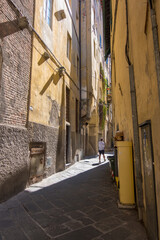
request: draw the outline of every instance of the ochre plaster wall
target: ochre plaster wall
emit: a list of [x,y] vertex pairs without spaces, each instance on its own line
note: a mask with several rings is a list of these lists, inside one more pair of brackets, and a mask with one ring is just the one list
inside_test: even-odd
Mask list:
[[[154,51],[152,30],[149,5],[147,9],[147,1],[143,2],[134,0],[129,0],[128,3],[129,39],[129,56],[134,68],[135,82],[137,102],[138,120],[138,125],[148,120],[151,120],[153,148],[155,175],[156,193],[157,203],[160,201],[160,192],[159,188],[160,180],[160,161],[159,163],[160,155],[159,141],[160,133],[160,104],[159,102],[157,80],[154,55]],[[119,126],[119,130],[124,132],[124,140],[133,140],[132,116],[131,107],[129,77],[129,71],[127,62],[125,56],[126,32],[127,32],[126,26],[125,5],[125,1],[118,1],[118,5],[116,25],[114,46],[111,47],[112,51],[112,80],[113,102],[114,127],[115,131],[117,130],[117,123]],[[160,25],[160,17],[158,13],[160,5],[160,1],[156,1],[155,7],[158,26]],[[142,176],[143,174],[143,162],[141,140],[141,132],[139,130],[142,168]],[[114,13],[115,7],[113,4],[112,9],[112,27],[114,24]],[[158,203],[157,208],[158,222],[160,222],[160,207]],[[113,32],[111,32],[111,41],[113,44]],[[145,205],[145,196],[144,198],[144,207]],[[157,31],[160,31],[159,27]],[[144,213],[145,215],[145,208]]]
[[[102,81],[100,78],[100,62],[104,70],[105,66],[104,56],[103,35],[103,23],[102,10],[100,2],[91,0],[82,1],[82,19],[81,23],[82,29],[82,109],[83,125],[86,132],[86,152],[85,150],[86,155],[93,155],[97,154],[98,150],[98,138],[99,134],[103,134],[99,127],[99,109],[100,87],[102,91]],[[100,35],[101,37],[101,45],[100,42]],[[88,124],[86,128],[86,124]]]
[[[77,75],[77,56],[79,59],[79,37],[78,39],[79,14],[78,1],[72,1],[72,6],[69,5],[68,1],[53,1],[52,18],[52,27],[50,28],[45,19],[45,0],[36,0],[35,5],[35,17],[34,28],[40,37],[40,39],[35,32],[33,38],[33,51],[31,83],[30,112],[29,111],[30,131],[30,141],[38,141],[46,142],[46,147],[49,146],[49,150],[47,152],[46,158],[51,158],[51,166],[46,169],[46,175],[49,175],[57,171],[65,169],[66,157],[66,123],[66,98],[66,87],[68,87],[70,91],[70,113],[69,111],[70,118],[69,122],[70,126],[69,154],[70,162],[73,163],[78,150],[79,150],[79,134],[75,132],[76,124],[75,125],[76,117],[76,98],[79,102],[79,72]],[[69,60],[67,56],[67,35],[69,34],[71,38],[71,59]],[[64,11],[66,17],[58,21],[55,15],[60,10]],[[62,65],[68,74],[60,75],[59,73],[59,69]],[[39,128],[45,134],[42,136],[36,135],[35,129]],[[47,60],[42,56],[45,52],[49,53],[49,57]],[[49,128],[53,128],[50,130],[55,133],[53,137],[49,134]],[[51,141],[54,145],[54,152],[50,147]],[[72,143],[74,140],[74,146]]]

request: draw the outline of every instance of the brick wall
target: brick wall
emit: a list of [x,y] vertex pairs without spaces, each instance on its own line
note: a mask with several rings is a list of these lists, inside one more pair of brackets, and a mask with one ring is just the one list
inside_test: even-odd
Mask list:
[[[2,0],[0,6],[0,28],[4,33],[4,27],[6,32],[5,37],[0,39],[0,47],[2,50],[2,65],[1,84],[0,91],[1,99],[0,110],[0,122],[3,123],[13,125],[25,126],[26,122],[27,112],[27,108],[28,92],[30,76],[31,56],[31,34],[28,29],[20,30],[17,26],[16,20],[18,19],[18,15],[21,16],[16,9],[10,2],[12,2],[8,0]],[[28,3],[29,7],[26,11],[26,15],[33,11],[33,0],[23,1]],[[18,5],[21,12],[25,13],[25,8],[20,2],[22,1],[15,1]],[[29,20],[31,21],[33,14],[32,13]]]
[[20,10],[17,10],[10,0],[1,0],[0,3],[0,193],[0,201],[5,200],[20,191],[24,189],[28,180],[29,172],[29,142],[28,131],[26,127],[28,98],[30,78],[31,62],[31,47],[32,33],[26,28],[22,30],[18,26],[18,19],[24,15],[27,16],[27,20],[32,24],[33,14],[33,4],[34,0],[19,1],[19,0],[14,1]]

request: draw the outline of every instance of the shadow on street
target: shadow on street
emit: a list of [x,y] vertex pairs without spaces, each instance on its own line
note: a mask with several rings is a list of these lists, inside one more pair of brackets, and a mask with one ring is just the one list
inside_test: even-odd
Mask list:
[[[147,239],[145,230],[141,223],[138,220],[137,214],[136,210],[121,210],[117,208],[118,192],[111,179],[109,165],[108,163],[100,165],[96,163],[91,162],[91,170],[86,171],[75,176],[71,177],[69,173],[66,171],[58,173],[57,177],[61,181],[46,187],[42,186],[41,183],[32,186],[27,190],[21,193],[4,203],[0,205],[0,239],[5,240],[11,240],[35,239],[78,240],[99,240],[113,240],[129,240],[133,239],[139,240],[143,240]],[[71,167],[73,172],[78,170],[79,164],[81,168],[85,167],[89,162],[82,161]],[[65,174],[68,175],[66,180],[61,180],[61,174],[65,178]],[[34,192],[30,192],[32,188],[34,188]]]

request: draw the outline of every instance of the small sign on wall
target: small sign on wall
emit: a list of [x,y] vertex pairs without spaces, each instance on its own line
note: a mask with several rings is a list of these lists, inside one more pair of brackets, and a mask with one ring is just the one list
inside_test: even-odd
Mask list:
[[51,158],[50,156],[46,158],[46,168],[47,168],[51,167],[52,161],[52,156]]

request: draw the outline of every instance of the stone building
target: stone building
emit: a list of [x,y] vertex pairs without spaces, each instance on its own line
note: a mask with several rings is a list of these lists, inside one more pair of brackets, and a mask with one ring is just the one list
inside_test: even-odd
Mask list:
[[82,59],[81,66],[82,64],[81,71],[82,81],[81,92],[82,99],[81,104],[81,113],[82,121],[81,123],[82,129],[81,129],[83,144],[84,155],[93,155],[97,154],[98,150],[98,141],[100,137],[104,136],[103,130],[105,130],[106,120],[106,90],[105,61],[105,48],[103,26],[103,6],[102,1],[89,0],[82,0],[82,8],[81,29],[82,34],[81,41],[82,54],[81,59]]
[[33,0],[30,0],[23,2],[19,0],[1,0],[0,5],[0,201],[6,199],[24,188],[28,179],[29,163],[28,134],[27,130],[28,108],[28,98],[30,81],[31,49],[32,35],[28,26],[33,23]]
[[58,171],[63,170],[70,164],[72,164],[80,158],[80,144],[79,121],[79,104],[80,100],[79,69],[80,60],[79,37],[79,0],[72,1],[64,0],[60,1],[44,0],[35,1],[35,11],[33,41],[33,56],[32,63],[31,86],[29,120],[29,134],[31,165],[30,178],[31,182],[37,181],[37,179],[46,176],[48,176]]
[[[34,0],[2,0],[0,4],[0,132],[1,136],[0,141],[0,201],[4,200],[15,194],[23,189],[29,184],[37,182],[50,175],[63,170],[86,155],[93,155],[97,153],[98,136],[103,136],[105,129],[101,126],[99,114],[99,102],[104,109],[106,105],[106,93],[103,89],[105,82],[105,74],[101,77],[105,70],[105,60],[104,56],[105,48],[103,38],[103,6],[102,1],[85,0],[81,1],[77,0]],[[107,122],[104,116],[102,115],[103,125]]]
[[113,147],[113,133],[112,116],[112,91],[111,74],[111,59],[110,54],[107,59],[107,81],[108,79],[107,84],[107,137],[106,135],[107,142],[106,146],[108,151],[110,151]]
[[136,200],[139,214],[139,218],[143,220],[148,231],[149,239],[158,239],[160,227],[160,205],[158,204],[160,200],[160,193],[159,189],[160,179],[160,150],[159,146],[160,128],[160,59],[159,51],[160,37],[160,14],[159,16],[160,1],[138,1],[134,0],[130,1],[118,1],[112,1],[111,49],[112,67],[112,79],[113,115],[114,121],[113,126],[115,135],[116,130],[123,131],[124,140],[133,142],[134,162],[135,183],[136,191]]
[[[99,98],[102,98],[103,86],[100,76],[100,69],[104,67],[103,18],[103,14],[101,1],[71,1],[65,0],[61,1],[41,0],[35,2],[35,15],[33,39],[33,55],[31,81],[31,86],[29,120],[29,136],[31,165],[30,178],[31,182],[37,181],[38,179],[64,169],[69,165],[79,160],[83,155],[93,155],[97,153],[97,148],[99,128],[99,111],[98,113]],[[106,96],[104,92],[103,101],[105,104]]]

